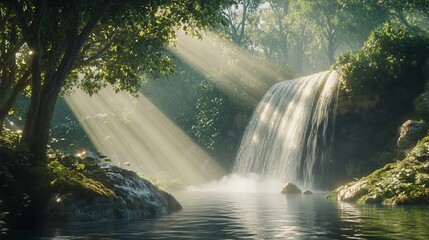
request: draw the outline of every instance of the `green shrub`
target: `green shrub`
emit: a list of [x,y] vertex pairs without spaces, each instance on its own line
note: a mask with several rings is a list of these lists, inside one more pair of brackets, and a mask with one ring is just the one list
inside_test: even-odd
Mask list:
[[346,92],[351,99],[367,99],[388,108],[393,107],[397,108],[409,103],[419,92],[423,90],[423,82],[422,71],[425,61],[429,56],[429,39],[428,35],[421,32],[413,31],[403,27],[394,27],[386,23],[384,26],[373,31],[361,50],[342,54],[334,68],[339,69],[343,75],[342,90]]

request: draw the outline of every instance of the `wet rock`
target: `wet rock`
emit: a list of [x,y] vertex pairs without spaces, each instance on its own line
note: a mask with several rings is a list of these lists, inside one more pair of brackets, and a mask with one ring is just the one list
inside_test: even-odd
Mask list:
[[417,144],[415,148],[410,151],[410,157],[411,157],[419,161],[424,162],[429,160],[429,141],[423,141],[418,144]]
[[129,219],[138,219],[157,216],[181,209],[180,203],[171,195],[159,189],[148,181],[139,177],[136,173],[111,165],[104,165],[103,170],[98,173],[97,180],[107,188],[113,191],[114,196],[93,195],[89,196],[82,196],[79,192],[73,191],[53,195],[50,199],[44,211],[45,219],[52,221],[83,221],[106,220],[122,218]]
[[415,101],[414,106],[416,113],[417,113],[422,117],[426,119],[428,119],[429,117],[429,92],[424,92],[424,93],[418,96]]
[[291,183],[286,183],[281,192],[281,193],[286,194],[301,194],[302,192],[295,184]]
[[308,190],[307,190],[302,193],[305,195],[311,195],[314,193],[312,191]]
[[424,137],[427,132],[429,128],[429,124],[421,122],[412,120],[409,120],[402,124],[402,125],[400,129],[400,135],[398,140],[397,141],[398,153],[402,154],[403,158],[407,152],[416,145],[417,142],[423,137]]
[[376,195],[369,196],[363,201],[364,203],[369,204],[378,204],[382,203],[383,199],[382,198],[379,194],[374,194]]
[[358,182],[353,182],[346,185],[338,189],[337,198],[338,200],[345,201],[355,201],[362,197],[363,195],[367,193],[367,182],[365,181],[356,181]]

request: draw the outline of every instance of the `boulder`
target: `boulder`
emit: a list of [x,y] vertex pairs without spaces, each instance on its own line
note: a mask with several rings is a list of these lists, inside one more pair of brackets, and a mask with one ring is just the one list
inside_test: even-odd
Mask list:
[[416,112],[419,116],[424,118],[427,119],[429,118],[429,92],[424,92],[417,97],[414,103],[414,108]]
[[295,184],[291,183],[286,183],[283,188],[281,192],[281,193],[286,194],[301,194],[302,192]]
[[114,196],[98,195],[85,196],[76,191],[71,191],[54,194],[50,199],[44,210],[45,219],[51,221],[89,221],[119,219],[139,219],[157,216],[181,209],[182,207],[178,201],[170,194],[159,189],[148,181],[140,177],[134,172],[123,169],[119,167],[108,164],[103,167],[103,171],[100,171],[96,180],[112,191]]
[[397,141],[397,143],[398,153],[404,157],[405,153],[409,152],[410,149],[413,148],[420,139],[425,136],[429,128],[429,126],[427,123],[411,120],[409,120],[402,124],[402,125],[400,129],[400,135]]
[[358,182],[353,182],[346,185],[337,189],[337,199],[343,201],[355,201],[357,200],[367,193],[368,190],[367,185],[367,181],[356,181]]
[[302,193],[305,195],[311,195],[314,193],[312,191],[308,190],[307,190]]
[[382,198],[379,194],[373,194],[375,195],[368,196],[362,201],[363,203],[368,204],[378,204],[382,203],[383,199]]

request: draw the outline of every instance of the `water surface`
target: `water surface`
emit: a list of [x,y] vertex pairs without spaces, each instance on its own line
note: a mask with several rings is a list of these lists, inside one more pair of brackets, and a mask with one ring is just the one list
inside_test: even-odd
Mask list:
[[137,221],[123,221],[88,223],[80,223],[63,225],[57,224],[45,224],[41,230],[28,232],[22,231],[13,239],[429,239],[429,206],[398,206],[360,205],[334,201],[324,199],[325,194],[303,195],[286,196],[279,193],[231,193],[209,192],[181,192],[174,195],[183,204],[184,210],[162,217]]

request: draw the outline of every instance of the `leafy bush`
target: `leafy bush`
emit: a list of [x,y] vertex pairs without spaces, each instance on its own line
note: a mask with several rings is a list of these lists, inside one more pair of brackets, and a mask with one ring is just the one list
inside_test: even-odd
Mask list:
[[96,195],[110,197],[115,196],[115,193],[110,189],[105,186],[96,179],[98,171],[103,171],[98,164],[99,159],[91,156],[83,157],[63,154],[57,151],[49,150],[48,155],[49,161],[47,165],[48,173],[52,175],[51,186],[58,192],[72,192],[76,194],[89,199]]
[[386,23],[382,28],[377,29],[373,31],[361,50],[340,55],[338,63],[333,67],[340,70],[344,77],[342,85],[342,90],[346,92],[351,99],[368,99],[386,107],[397,107],[406,102],[410,102],[423,88],[422,70],[426,59],[429,57],[429,36],[421,32],[413,31],[403,27],[394,27]]
[[20,140],[22,136],[21,132],[20,130],[16,131],[11,130],[7,128],[4,128],[0,135],[0,147],[5,148],[15,148],[20,145]]

